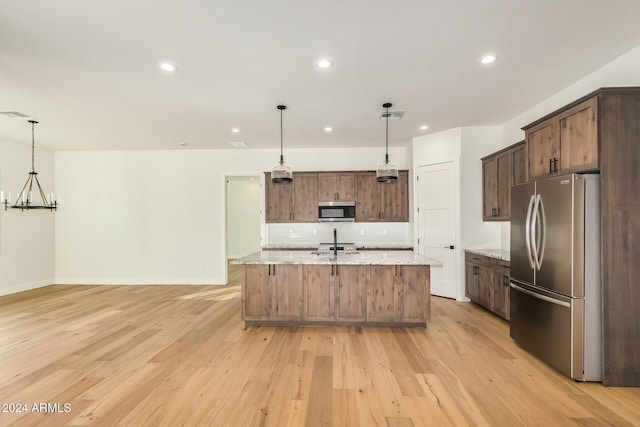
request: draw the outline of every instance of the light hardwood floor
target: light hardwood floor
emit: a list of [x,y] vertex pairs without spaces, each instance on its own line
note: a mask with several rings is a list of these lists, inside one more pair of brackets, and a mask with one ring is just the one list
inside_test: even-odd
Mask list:
[[569,380],[521,350],[509,339],[508,324],[473,304],[432,297],[432,322],[425,328],[300,328],[244,327],[240,319],[238,275],[233,269],[226,287],[185,286],[53,286],[0,298],[0,402],[4,405],[26,403],[30,412],[34,403],[59,403],[59,413],[0,413],[0,425],[249,426],[508,426],[524,425],[566,426],[640,426],[640,388],[605,388],[595,383],[577,383]]

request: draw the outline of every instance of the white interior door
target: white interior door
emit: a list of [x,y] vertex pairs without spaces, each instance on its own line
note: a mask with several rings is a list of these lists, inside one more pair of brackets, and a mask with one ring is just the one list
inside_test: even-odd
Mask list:
[[431,294],[451,298],[456,298],[458,289],[457,278],[457,257],[458,249],[456,245],[456,210],[457,190],[454,161],[438,164],[418,167],[418,179],[417,183],[418,195],[418,236],[419,240],[418,249],[419,253],[438,260],[442,262],[442,267],[431,267]]

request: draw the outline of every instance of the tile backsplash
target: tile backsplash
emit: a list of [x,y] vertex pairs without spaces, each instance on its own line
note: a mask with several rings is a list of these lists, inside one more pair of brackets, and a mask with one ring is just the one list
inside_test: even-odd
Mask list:
[[412,245],[412,228],[411,223],[290,223],[288,224],[267,224],[266,231],[266,245],[290,245],[300,246],[304,245],[317,246],[320,242],[333,242],[333,229],[337,229],[339,243],[354,243],[358,245],[394,245],[401,244]]

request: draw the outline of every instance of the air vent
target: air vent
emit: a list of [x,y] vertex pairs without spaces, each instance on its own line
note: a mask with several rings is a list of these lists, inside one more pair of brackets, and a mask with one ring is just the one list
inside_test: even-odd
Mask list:
[[0,112],[0,115],[11,118],[16,119],[21,119],[26,120],[31,119],[31,117],[22,113],[14,111],[6,111],[4,112]]
[[243,141],[230,141],[229,144],[236,148],[247,148],[249,147],[247,143]]
[[[391,120],[399,120],[402,118],[406,111],[402,110],[400,110],[390,111],[392,110],[388,111],[388,119]],[[382,112],[380,118],[381,120],[385,120],[387,117],[387,112]]]

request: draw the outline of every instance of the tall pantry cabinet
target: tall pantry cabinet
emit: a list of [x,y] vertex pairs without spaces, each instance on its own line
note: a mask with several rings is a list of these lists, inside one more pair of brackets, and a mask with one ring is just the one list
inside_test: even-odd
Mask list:
[[566,173],[599,169],[601,176],[602,241],[601,272],[602,283],[603,363],[603,384],[607,386],[640,386],[640,265],[640,246],[638,242],[640,228],[640,87],[602,88],[524,127],[525,133],[528,180]]

